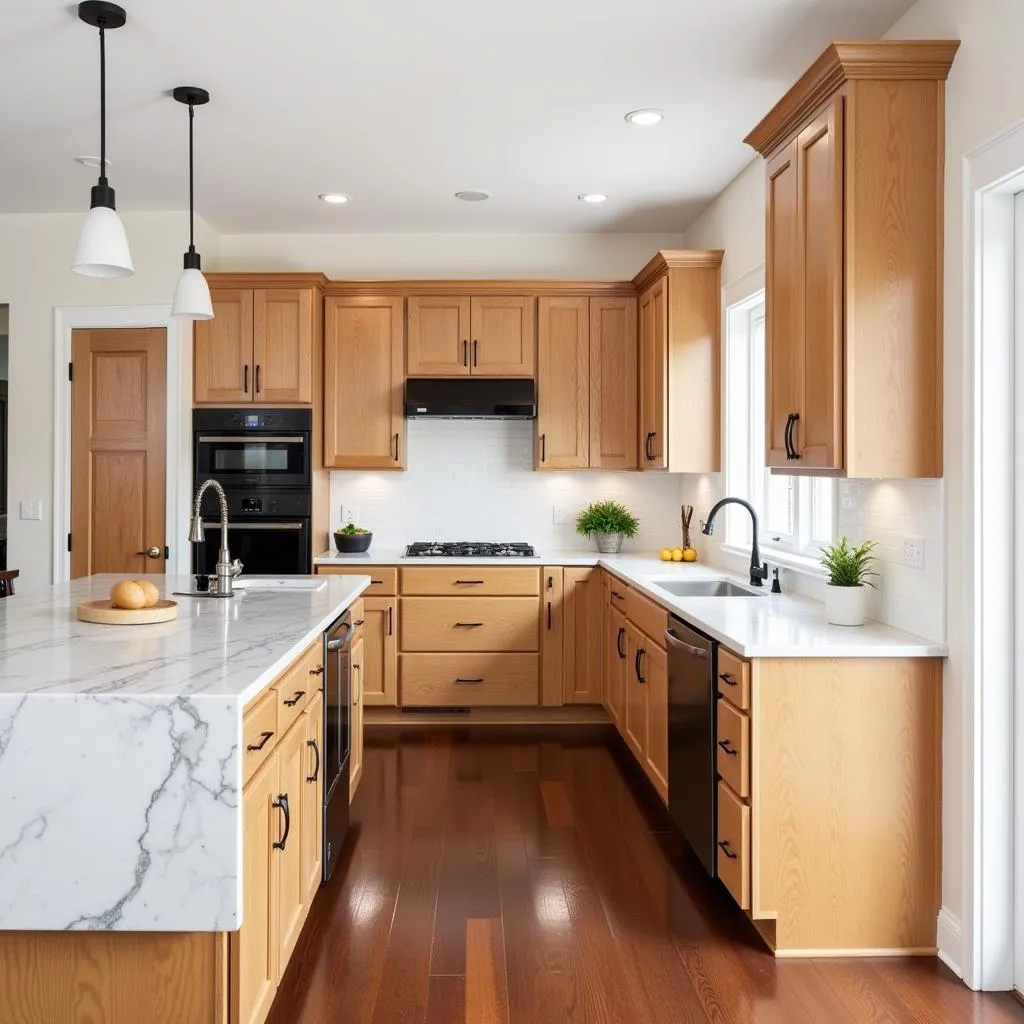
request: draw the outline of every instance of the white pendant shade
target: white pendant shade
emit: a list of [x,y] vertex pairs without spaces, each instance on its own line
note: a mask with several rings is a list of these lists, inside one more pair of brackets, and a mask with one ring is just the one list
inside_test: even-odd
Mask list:
[[83,224],[72,268],[75,272],[89,277],[113,278],[130,276],[135,272],[124,226],[116,211],[106,206],[96,206],[90,210]]
[[200,269],[186,268],[182,272],[178,280],[174,294],[171,312],[174,317],[196,320],[208,320],[214,317],[209,285]]

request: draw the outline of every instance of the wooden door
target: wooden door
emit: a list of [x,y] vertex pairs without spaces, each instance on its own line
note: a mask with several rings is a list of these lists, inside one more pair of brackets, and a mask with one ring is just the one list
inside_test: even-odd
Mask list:
[[278,875],[278,961],[281,975],[288,963],[302,927],[308,884],[302,854],[303,824],[301,820],[306,773],[307,729],[301,715],[284,736],[273,756],[279,760],[279,778],[274,810],[280,815],[275,821],[282,831],[272,834],[272,853]]
[[237,1008],[237,1024],[263,1024],[275,996],[278,977],[278,942],[277,933],[278,873],[272,844],[278,837],[281,813],[273,805],[278,793],[278,758],[275,752],[253,776],[244,790],[242,838],[243,862],[243,920],[240,930],[231,935],[231,961],[232,1005]]
[[634,469],[638,468],[637,423],[638,418],[637,371],[638,357],[637,302],[635,298],[590,298],[590,423],[589,464],[591,468],[614,469]]
[[253,292],[253,356],[254,364],[253,393],[255,402],[268,405],[313,404],[313,364],[314,292],[310,289],[260,289]]
[[536,300],[531,296],[473,297],[471,301],[471,335],[470,356],[471,372],[480,375],[533,377],[535,372],[535,350],[536,346],[534,312]]
[[71,487],[71,578],[99,573],[145,574],[165,572],[166,514],[166,334],[165,329],[74,330],[72,342]]
[[363,629],[364,649],[360,681],[361,698],[364,706],[398,706],[397,667],[397,624],[398,602],[396,598],[364,597]]
[[788,457],[787,433],[791,424],[800,425],[792,418],[800,413],[803,385],[803,349],[801,263],[799,251],[798,172],[798,140],[794,141],[767,164],[766,233],[766,350],[765,367],[766,389],[766,464],[770,467],[793,467],[793,460]]
[[647,683],[642,681],[641,652],[645,649],[646,637],[632,623],[627,621],[626,626],[627,655],[624,709],[625,713],[624,737],[628,745],[641,765],[645,765],[647,742]]
[[351,646],[351,694],[352,704],[350,718],[350,786],[349,801],[353,799],[361,779],[363,767],[363,698],[362,694],[364,675],[363,667],[367,649],[364,637],[359,637]]
[[645,753],[645,769],[655,788],[665,802],[668,798],[668,667],[666,651],[645,636],[644,651],[641,661],[641,673],[646,678],[647,702],[647,739]]
[[322,816],[324,755],[323,734],[323,695],[317,692],[304,713],[305,755],[301,809],[302,836],[301,843],[306,907],[310,907],[321,883],[323,840],[323,820]]
[[609,713],[621,732],[625,730],[625,702],[628,661],[626,619],[624,615],[614,607],[608,606],[606,622],[605,673]]
[[639,467],[643,470],[665,469],[667,465],[667,408],[666,397],[668,330],[668,277],[661,277],[640,297],[640,395]]
[[601,685],[600,570],[589,567],[565,567],[563,571],[563,698],[565,703],[587,703],[596,704],[601,702]]
[[560,566],[544,566],[542,574],[541,610],[541,684],[540,705],[546,707],[563,705],[564,640],[563,615],[564,569]]
[[196,321],[193,326],[194,347],[193,356],[194,402],[200,404],[238,405],[252,402],[254,385],[253,332],[254,294],[251,289],[210,289],[215,318],[205,321]]
[[432,296],[409,296],[408,305],[407,373],[410,376],[461,376],[470,374],[471,353],[470,348],[470,299],[466,297]]
[[397,297],[334,297],[327,300],[325,312],[325,466],[329,468],[367,469],[404,469],[405,459],[403,298]]
[[799,245],[803,355],[803,383],[799,418],[792,432],[793,445],[800,457],[794,466],[838,469],[843,467],[843,206],[843,97],[839,97],[800,133],[797,140],[799,201]]
[[537,387],[538,409],[536,423],[536,468],[546,470],[588,468],[590,464],[590,343],[589,300],[585,297],[541,297],[539,301]]

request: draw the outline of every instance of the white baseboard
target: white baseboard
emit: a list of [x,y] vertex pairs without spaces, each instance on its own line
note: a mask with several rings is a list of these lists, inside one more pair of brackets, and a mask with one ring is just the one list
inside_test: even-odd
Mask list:
[[963,931],[961,921],[942,906],[937,919],[937,936],[938,956],[958,977],[963,978],[963,971],[960,965],[963,963]]

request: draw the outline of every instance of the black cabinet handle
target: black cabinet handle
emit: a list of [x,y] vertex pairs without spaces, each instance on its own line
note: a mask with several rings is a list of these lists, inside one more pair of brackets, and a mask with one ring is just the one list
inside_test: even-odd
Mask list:
[[305,690],[299,690],[294,692],[292,697],[284,700],[284,704],[289,707],[293,707],[297,705],[305,695]]
[[353,623],[354,628],[362,627],[365,623],[364,619],[358,619]]
[[478,340],[474,338],[473,343],[473,365],[475,368],[478,364]]
[[244,393],[247,394],[249,393],[249,365],[245,363],[244,368]]
[[727,840],[720,840],[717,844],[722,850],[728,859],[738,859],[738,854],[734,853]]
[[247,745],[247,751],[258,751],[262,750],[270,739],[275,734],[271,731],[264,731],[261,735],[261,741],[257,744],[251,744]]
[[380,579],[372,579],[371,577],[371,585],[383,585],[384,581]]
[[470,580],[457,579],[454,581],[456,585],[482,585],[486,582],[483,580],[474,579]]
[[395,433],[394,438],[394,460],[397,464],[400,460],[400,437],[399,433]]
[[548,600],[547,605],[547,629],[549,632],[552,628],[552,602]]
[[644,649],[641,648],[636,651],[635,658],[635,663],[634,667],[637,680],[641,683],[646,683],[646,679],[641,672],[641,666],[642,658],[646,653]]
[[321,762],[320,749],[314,737],[306,741],[307,747],[312,748],[316,756],[316,764],[312,775],[306,777],[307,783],[315,783],[319,777]]
[[462,343],[463,347],[463,354],[462,365],[467,366],[467,368],[469,364],[468,353],[468,340],[464,339]]
[[787,419],[787,423],[785,435],[785,440],[787,455],[787,459],[796,460],[802,458],[795,448],[793,440],[793,432],[797,423],[800,418],[798,413],[790,413]]
[[309,674],[314,676],[318,676],[324,673],[324,665],[320,665],[310,670]]
[[622,641],[625,635],[626,631],[623,627],[619,627],[616,642],[616,646],[618,657],[623,660],[626,656],[626,654],[622,646]]
[[458,621],[454,623],[454,627],[470,628],[481,627],[485,624],[482,622],[466,622]]
[[655,457],[653,452],[652,445],[653,440],[656,435],[656,432],[650,432],[646,435],[645,444],[645,453],[648,461],[653,461]]
[[389,605],[388,610],[387,631],[389,636],[393,634],[393,606]]
[[260,364],[256,364],[255,371],[255,391],[257,395],[261,393],[261,368]]
[[479,684],[484,682],[484,678],[480,677],[468,678],[470,677],[458,677],[454,680],[456,684]]
[[727,740],[719,740],[718,744],[723,750],[727,754],[731,756],[735,756],[738,754],[738,750],[732,747],[731,743]]
[[284,817],[284,830],[280,840],[273,843],[272,845],[274,849],[285,850],[287,841],[290,831],[290,814],[289,803],[287,794],[279,794],[277,799],[271,806],[282,809]]
[[734,687],[738,686],[738,682],[736,681],[734,677],[727,673],[720,673],[719,678],[728,685]]
[[612,596],[620,600],[625,600],[625,596],[617,591],[612,590],[611,592]]
[[540,439],[541,443],[541,461],[542,463],[546,462],[546,433],[541,435]]

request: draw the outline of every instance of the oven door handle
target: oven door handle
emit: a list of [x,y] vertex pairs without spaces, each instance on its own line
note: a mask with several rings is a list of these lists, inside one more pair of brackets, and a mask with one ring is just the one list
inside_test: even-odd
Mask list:
[[213,435],[199,435],[197,441],[201,443],[261,444],[272,443],[297,444],[305,444],[306,438],[302,435],[270,435],[248,434],[246,435],[227,436]]
[[[260,530],[302,531],[306,524],[297,522],[267,522],[253,521],[251,522],[228,522],[228,531],[237,529]],[[219,529],[222,524],[214,521],[203,521],[203,529]]]
[[326,649],[331,652],[337,651],[345,647],[348,643],[350,635],[353,630],[353,625],[346,623],[340,628],[344,629],[344,634],[338,638],[329,640],[326,645]]

